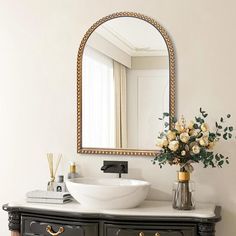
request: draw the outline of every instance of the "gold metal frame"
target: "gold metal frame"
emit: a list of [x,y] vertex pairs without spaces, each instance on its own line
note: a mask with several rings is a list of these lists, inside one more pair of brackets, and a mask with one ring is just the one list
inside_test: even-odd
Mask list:
[[159,152],[154,150],[146,150],[124,149],[112,149],[94,148],[90,148],[82,147],[82,61],[83,53],[86,43],[88,39],[95,29],[105,22],[115,18],[122,17],[132,17],[140,19],[145,21],[149,23],[155,27],[159,31],[163,37],[166,43],[168,49],[169,57],[169,102],[169,112],[171,116],[175,116],[175,61],[174,48],[171,40],[169,36],[163,27],[155,20],[151,18],[141,14],[132,12],[119,12],[107,16],[102,18],[92,25],[88,30],[81,41],[78,53],[77,60],[77,152],[84,154],[96,154],[119,155],[124,155],[147,156],[154,156]]

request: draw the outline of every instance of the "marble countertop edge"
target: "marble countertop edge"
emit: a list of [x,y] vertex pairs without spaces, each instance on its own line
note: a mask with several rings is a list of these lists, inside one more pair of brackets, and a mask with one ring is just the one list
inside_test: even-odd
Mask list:
[[27,203],[26,200],[20,200],[22,201],[10,202],[7,206],[13,208],[30,209],[43,210],[47,211],[62,212],[75,213],[88,214],[109,215],[120,216],[118,215],[125,216],[142,216],[159,217],[157,216],[164,217],[182,217],[205,218],[211,218],[215,217],[215,209],[216,205],[213,203],[196,203],[196,208],[193,210],[177,210],[172,208],[171,201],[152,201],[148,200],[144,201],[141,205],[135,208],[125,209],[101,209],[89,208],[81,205],[75,201],[69,203],[63,204],[56,204],[34,203]]

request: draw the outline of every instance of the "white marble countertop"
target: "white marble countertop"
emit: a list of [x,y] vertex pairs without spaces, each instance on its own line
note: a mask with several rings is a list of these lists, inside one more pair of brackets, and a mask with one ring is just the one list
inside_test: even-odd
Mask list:
[[109,210],[89,208],[84,207],[77,202],[72,202],[64,204],[53,204],[31,203],[27,203],[25,200],[17,202],[12,202],[8,204],[9,207],[27,209],[35,209],[40,210],[60,212],[74,213],[101,214],[107,215],[138,216],[147,216],[156,217],[160,216],[167,217],[185,217],[204,218],[208,218],[215,217],[215,204],[209,203],[196,203],[196,209],[194,210],[182,211],[173,209],[170,201],[145,201],[138,207],[130,209],[115,209]]

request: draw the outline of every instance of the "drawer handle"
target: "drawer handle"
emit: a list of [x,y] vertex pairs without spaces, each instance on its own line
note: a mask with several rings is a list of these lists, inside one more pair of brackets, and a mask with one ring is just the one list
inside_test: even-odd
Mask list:
[[64,232],[64,228],[62,227],[59,228],[58,232],[54,233],[56,232],[53,232],[52,228],[49,224],[46,228],[46,233],[47,231],[50,235],[55,236],[57,236],[62,233]]
[[[140,236],[145,236],[144,232],[140,232],[139,235]],[[154,236],[161,236],[160,233],[156,232]]]

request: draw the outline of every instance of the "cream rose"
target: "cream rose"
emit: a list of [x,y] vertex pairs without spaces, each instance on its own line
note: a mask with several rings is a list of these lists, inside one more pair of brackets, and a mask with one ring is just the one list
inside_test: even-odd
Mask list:
[[199,154],[200,152],[200,148],[196,143],[192,148],[192,152],[195,154]]
[[169,143],[167,138],[165,137],[161,139],[157,139],[157,143],[156,146],[163,148],[163,147],[167,147]]
[[175,151],[174,152],[178,150],[179,146],[179,142],[177,141],[171,141],[168,146],[168,147],[171,151]]
[[197,129],[194,129],[190,130],[189,134],[192,136],[197,136],[199,132],[199,130]]
[[181,124],[179,123],[181,122],[176,122],[175,125],[175,129],[180,133],[184,132],[185,129],[183,125]]
[[209,129],[208,125],[205,123],[204,122],[201,126],[201,130],[204,132],[207,132]]
[[189,141],[190,137],[188,133],[185,132],[180,134],[180,139],[183,143],[187,143]]
[[190,121],[188,127],[189,129],[193,129],[194,127],[194,123],[195,125],[194,121]]
[[199,144],[202,146],[208,146],[209,143],[208,136],[202,136],[199,140]]
[[170,130],[166,133],[168,134],[166,135],[169,141],[171,141],[175,139],[176,139],[176,133]]

